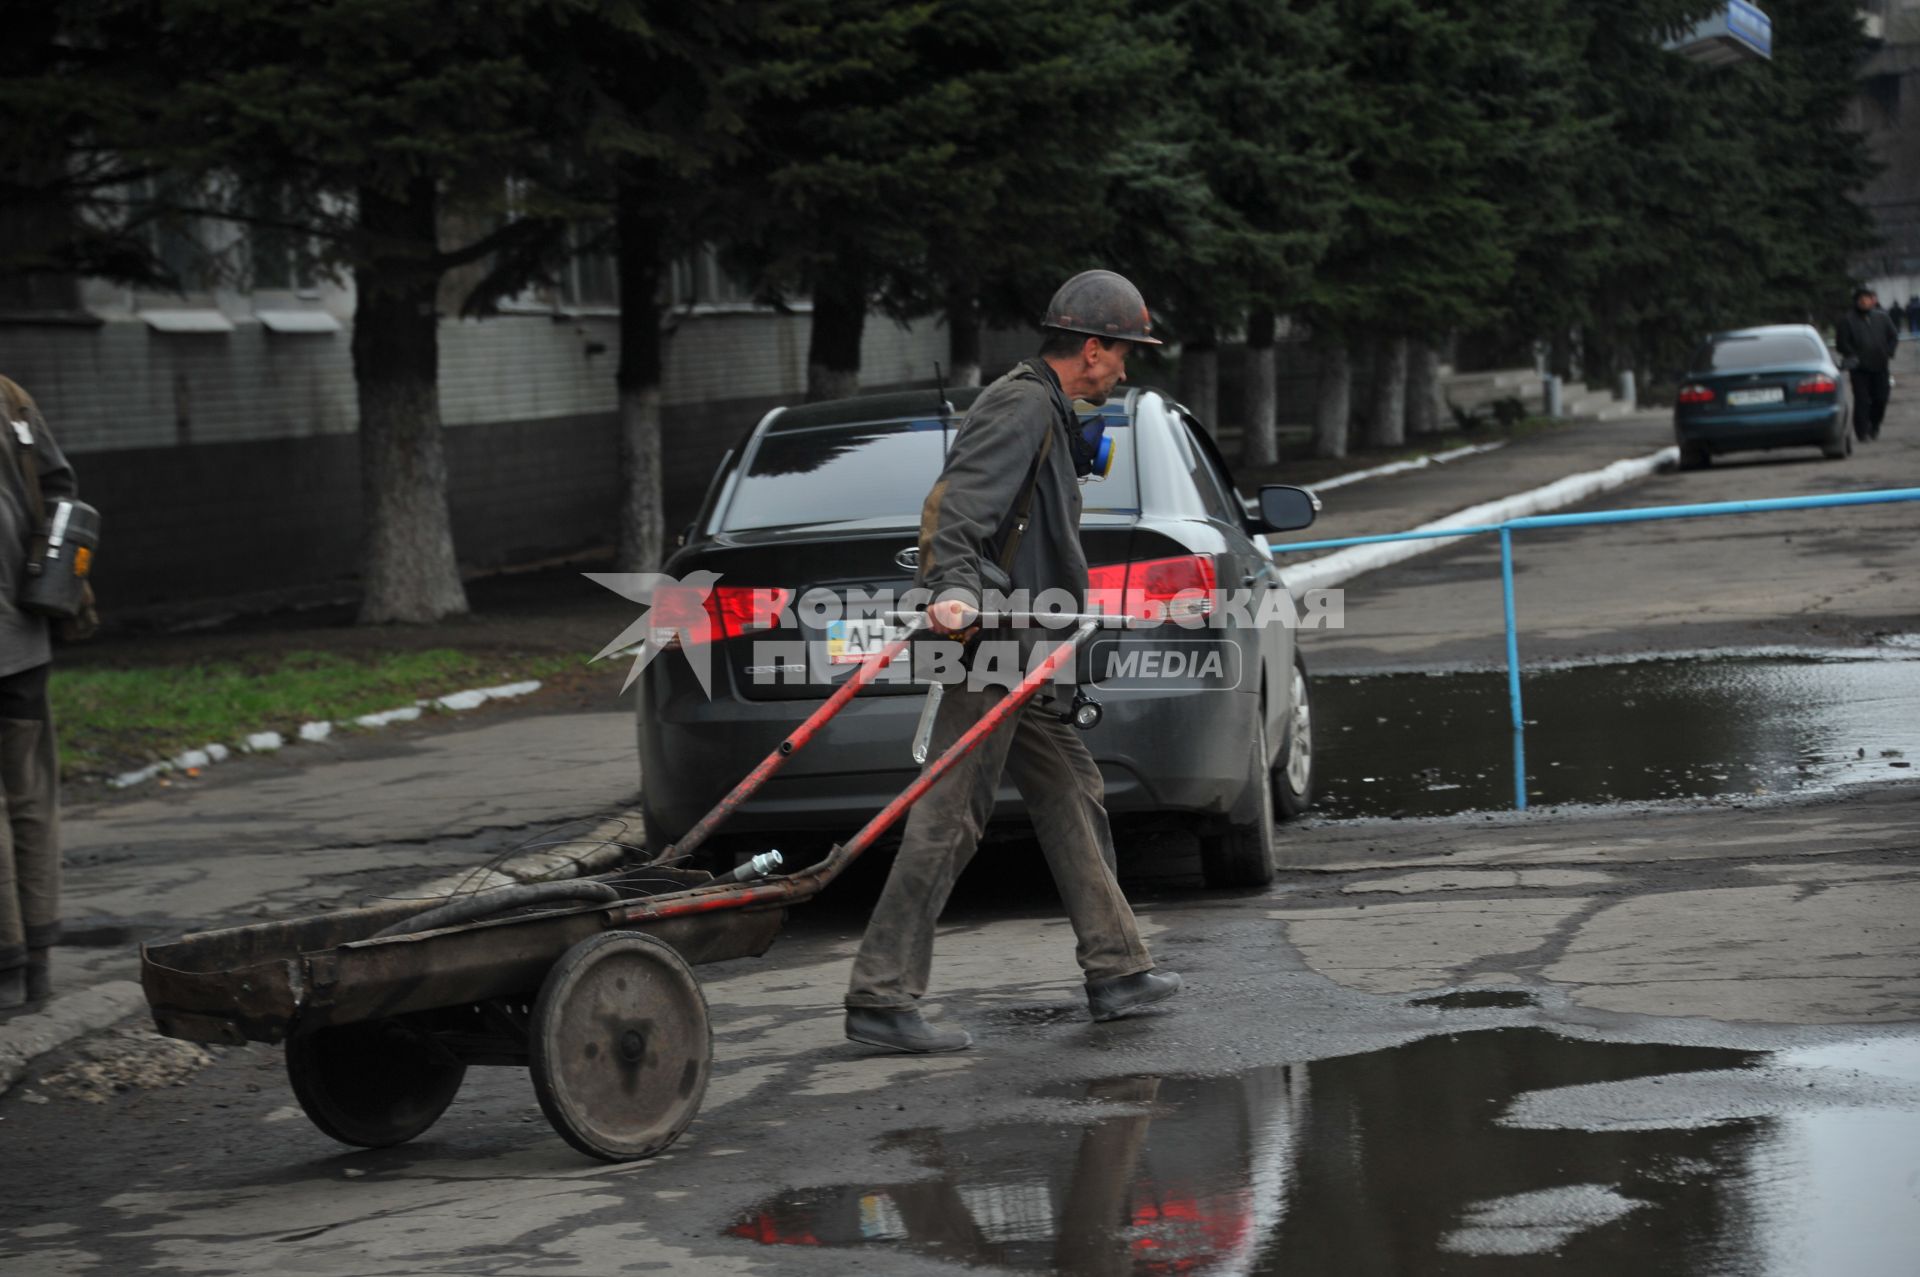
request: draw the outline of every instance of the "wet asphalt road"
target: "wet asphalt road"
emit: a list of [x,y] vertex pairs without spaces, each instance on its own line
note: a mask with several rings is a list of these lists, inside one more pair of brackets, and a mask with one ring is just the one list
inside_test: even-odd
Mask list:
[[769,955],[702,969],[716,1032],[716,1077],[691,1135],[664,1158],[618,1169],[585,1162],[546,1128],[521,1069],[475,1069],[451,1111],[415,1144],[379,1152],[344,1152],[298,1115],[273,1048],[214,1048],[205,1065],[149,1038],[95,1044],[95,1076],[124,1067],[134,1086],[51,1068],[0,1103],[6,1262],[36,1273],[941,1272],[955,1264],[1087,1272],[1595,1273],[1900,1274],[1917,1246],[1920,971],[1919,788],[1894,786],[1824,801],[1549,818],[1331,823],[1292,834],[1297,868],[1271,893],[1213,894],[1197,887],[1181,837],[1133,847],[1128,879],[1161,960],[1187,973],[1191,989],[1163,1012],[1099,1027],[1084,1019],[1068,936],[1030,851],[1003,847],[979,863],[940,936],[940,1011],[976,1031],[976,1050],[943,1058],[877,1057],[840,1039],[837,1003],[874,874],[798,916]]
[[[1920,505],[1910,503],[1515,533],[1516,606],[1522,664],[1646,656],[1651,653],[1748,650],[1772,647],[1856,648],[1920,629],[1920,574],[1913,569]],[[1484,536],[1348,582],[1344,630],[1306,634],[1304,648],[1312,669],[1343,672],[1505,667],[1498,538]],[[1620,509],[1920,487],[1920,343],[1907,342],[1895,365],[1898,388],[1877,441],[1860,444],[1850,460],[1828,461],[1812,448],[1730,454],[1703,471],[1662,473],[1578,510]],[[1315,534],[1333,537],[1405,525],[1377,508],[1392,501],[1391,479],[1330,492]],[[1638,455],[1662,441],[1637,422],[1622,426],[1622,455]],[[1342,517],[1341,502],[1354,501],[1363,508]]]
[[[973,1052],[923,1059],[876,1056],[841,1039],[837,999],[877,878],[870,867],[797,916],[769,955],[701,969],[715,1029],[715,1078],[691,1134],[663,1158],[619,1168],[584,1161],[549,1130],[522,1069],[476,1069],[441,1123],[401,1149],[347,1152],[312,1128],[293,1104],[275,1048],[187,1048],[129,1027],[44,1063],[0,1103],[0,1266],[24,1273],[933,1273],[971,1269],[1132,1273],[1913,1275],[1920,1234],[1920,790],[1893,767],[1919,714],[1903,659],[1915,621],[1910,507],[1783,522],[1658,525],[1527,541],[1520,559],[1524,657],[1582,662],[1564,702],[1543,691],[1529,767],[1547,800],[1636,801],[1515,816],[1439,785],[1503,787],[1500,722],[1480,723],[1486,681],[1444,680],[1415,695],[1368,672],[1488,666],[1499,659],[1497,568],[1472,546],[1361,579],[1342,634],[1310,636],[1307,651],[1330,692],[1324,737],[1333,810],[1369,816],[1287,830],[1287,873],[1268,893],[1204,892],[1182,833],[1135,839],[1122,868],[1158,956],[1190,984],[1164,1011],[1105,1026],[1086,1021],[1066,930],[1032,851],[1000,847],[971,871],[938,942],[938,1011],[975,1031]],[[579,777],[621,799],[629,725],[604,713],[575,717],[534,741],[534,723],[339,747],[337,763],[282,774],[241,765],[218,786],[267,786],[251,805],[158,795],[101,816],[87,855],[103,922],[79,960],[124,972],[128,925],[276,916],[392,890],[526,838],[510,821],[580,815]],[[1898,400],[1881,444],[1846,464],[1762,458],[1654,480],[1614,500],[1635,505],[1920,483],[1920,404]],[[1779,683],[1808,673],[1776,655],[1718,683],[1691,664],[1619,674],[1623,656],[1778,645],[1840,651],[1797,699]],[[1604,741],[1560,722],[1599,702],[1613,709]],[[1622,761],[1669,785],[1664,792],[1620,792]],[[1396,776],[1392,798],[1365,795],[1366,774]],[[1657,764],[1633,745],[1658,736]]]

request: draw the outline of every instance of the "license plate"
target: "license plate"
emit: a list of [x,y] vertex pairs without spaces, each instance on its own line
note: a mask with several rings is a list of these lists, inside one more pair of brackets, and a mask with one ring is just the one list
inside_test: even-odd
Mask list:
[[1746,406],[1784,402],[1784,389],[1779,387],[1764,388],[1730,391],[1727,396],[1727,403],[1731,406]]
[[890,642],[902,635],[904,631],[879,618],[835,620],[829,623],[826,634],[828,659],[830,665],[844,665],[861,663],[881,650]]

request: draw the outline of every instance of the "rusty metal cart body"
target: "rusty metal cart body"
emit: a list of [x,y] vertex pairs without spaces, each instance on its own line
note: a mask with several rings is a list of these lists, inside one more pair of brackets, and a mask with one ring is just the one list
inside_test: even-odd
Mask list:
[[868,659],[689,833],[655,859],[604,875],[465,895],[422,912],[422,902],[397,901],[310,918],[193,934],[142,947],[142,982],[157,1028],[168,1036],[209,1043],[284,1042],[291,1087],[319,1129],[348,1144],[382,1148],[426,1131],[450,1105],[470,1065],[528,1066],[541,1107],[558,1133],[583,1152],[613,1161],[647,1157],[667,1147],[694,1120],[713,1061],[707,1005],[690,966],[764,954],[779,932],[787,908],[817,894],[887,830],[945,771],[1029,702],[1094,629],[1125,618],[1072,616],[1072,637],[1049,651],[1003,699],[852,838],[800,873],[735,882],[677,866],[830,718],[906,648],[914,627]]

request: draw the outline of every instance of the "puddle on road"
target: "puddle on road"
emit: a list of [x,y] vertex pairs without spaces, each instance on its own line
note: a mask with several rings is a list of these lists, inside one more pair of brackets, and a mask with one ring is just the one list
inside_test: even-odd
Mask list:
[[1522,1027],[1434,1037],[1387,1050],[1212,1079],[1129,1077],[1089,1085],[1085,1099],[1124,1107],[1087,1125],[1029,1124],[964,1132],[906,1131],[892,1141],[925,1169],[925,1178],[790,1192],[752,1209],[727,1232],[765,1244],[858,1247],[874,1257],[899,1249],[964,1263],[1067,1273],[1514,1274],[1515,1255],[1552,1255],[1552,1272],[1612,1277],[1628,1272],[1784,1277],[1812,1273],[1873,1277],[1911,1274],[1920,1233],[1920,1042],[1892,1038],[1777,1054],[1714,1048],[1588,1042]]
[[[1860,782],[1915,778],[1920,756],[1920,660],[1904,656],[1872,659],[1731,658],[1655,660],[1541,670],[1523,675],[1529,804],[1613,803],[1696,797],[1791,793]],[[1513,807],[1513,755],[1505,675],[1498,672],[1321,677],[1314,681],[1316,814],[1331,817],[1443,815]]]

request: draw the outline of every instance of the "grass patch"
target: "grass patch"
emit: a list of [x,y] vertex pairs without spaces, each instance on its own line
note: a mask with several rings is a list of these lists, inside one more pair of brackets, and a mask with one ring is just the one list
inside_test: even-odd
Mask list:
[[508,654],[437,649],[353,655],[316,651],[264,653],[236,661],[194,665],[54,670],[50,688],[64,775],[113,774],[214,742],[231,745],[254,732],[273,730],[289,736],[304,721],[345,719],[413,704],[415,700],[469,688],[551,677],[583,667],[578,657],[546,653]]

